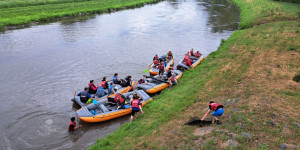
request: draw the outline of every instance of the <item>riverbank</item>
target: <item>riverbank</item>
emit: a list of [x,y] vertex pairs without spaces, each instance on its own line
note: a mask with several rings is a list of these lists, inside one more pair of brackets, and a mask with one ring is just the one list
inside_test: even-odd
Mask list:
[[159,2],[161,0],[112,0],[108,1],[102,0],[94,0],[84,1],[80,0],[76,1],[68,0],[59,1],[53,0],[48,1],[44,0],[36,1],[30,1],[26,3],[22,1],[16,0],[18,1],[8,1],[7,3],[1,2],[4,3],[0,5],[0,30],[4,31],[10,29],[22,28],[30,26],[36,24],[43,23],[70,17],[87,15],[99,13],[107,13],[119,10],[127,9],[132,8],[141,7],[147,4]]
[[[218,149],[230,146],[239,149],[275,149],[279,147],[299,147],[300,135],[299,129],[300,125],[299,103],[300,91],[299,83],[292,80],[295,75],[300,73],[300,50],[299,17],[296,11],[300,5],[266,0],[232,0],[241,8],[241,22],[240,26],[243,30],[236,31],[228,40],[224,40],[217,51],[209,55],[199,66],[192,70],[184,73],[183,77],[179,82],[178,86],[165,90],[143,109],[145,113],[132,123],[127,123],[121,126],[117,131],[103,139],[100,139],[89,149],[179,149]],[[213,125],[203,134],[198,133],[199,127],[182,125],[193,116],[203,117],[208,104],[212,100],[225,105],[225,112],[220,126]]]

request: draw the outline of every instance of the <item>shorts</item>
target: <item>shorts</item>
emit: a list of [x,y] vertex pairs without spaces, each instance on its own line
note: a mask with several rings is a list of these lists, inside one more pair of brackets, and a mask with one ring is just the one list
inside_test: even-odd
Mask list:
[[212,112],[212,115],[216,117],[220,117],[224,112],[224,110],[225,109],[221,108],[217,110]]
[[176,85],[176,82],[172,82],[172,85]]
[[132,116],[134,116],[135,113],[140,111],[138,110],[132,110],[131,115]]
[[159,75],[163,75],[164,71],[159,71]]

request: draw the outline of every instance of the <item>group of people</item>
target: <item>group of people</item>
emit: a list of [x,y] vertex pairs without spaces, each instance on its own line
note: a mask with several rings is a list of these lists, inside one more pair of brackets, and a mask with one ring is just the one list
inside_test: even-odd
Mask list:
[[[164,71],[165,73],[165,68],[167,65],[168,61],[172,61],[171,60],[173,57],[173,55],[171,51],[169,51],[166,56],[166,59],[164,56],[158,57],[157,53],[154,57],[153,60],[154,67],[159,70],[159,78],[162,78],[163,76]],[[170,67],[170,68],[174,69],[172,64]]]
[[190,67],[193,68],[192,63],[193,65],[193,58],[192,60],[191,56],[198,59],[198,57],[199,59],[201,55],[199,51],[198,51],[195,53],[194,54],[193,47],[190,52],[188,52],[185,54],[183,62],[185,65]]
[[[118,76],[118,73],[115,73],[112,81],[110,82],[108,82],[106,77],[103,77],[102,81],[96,87],[94,80],[90,80],[90,82],[88,85],[88,87],[85,87],[84,90],[77,94],[75,92],[75,96],[80,96],[80,98],[81,102],[85,103],[90,102],[89,99],[93,100],[96,97],[91,97],[91,94],[95,94],[99,98],[104,96],[108,94],[116,94],[116,92],[118,89],[119,88],[114,85],[117,84],[118,84],[122,86],[123,87],[131,86],[131,76],[127,76],[124,81],[122,78],[121,80]],[[107,89],[107,92],[104,90]]]

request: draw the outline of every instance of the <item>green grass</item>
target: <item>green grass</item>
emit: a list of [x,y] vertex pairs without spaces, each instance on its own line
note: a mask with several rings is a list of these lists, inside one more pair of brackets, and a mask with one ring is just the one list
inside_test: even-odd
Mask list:
[[233,2],[237,4],[242,11],[241,12],[241,19],[240,28],[242,29],[252,27],[252,26],[261,24],[278,20],[293,20],[299,18],[298,14],[300,5],[298,4],[288,3],[276,2],[272,0],[247,0],[249,1],[241,0],[232,0]]
[[[110,1],[104,0],[95,0],[87,1],[79,0],[75,2],[71,0],[67,0],[59,1],[52,0],[46,1],[48,3],[44,5],[38,5],[38,2],[44,2],[42,0],[32,4],[27,4],[23,7],[0,8],[0,29],[4,30],[6,26],[13,26],[25,24],[29,24],[33,22],[45,22],[64,17],[79,16],[79,13],[84,14],[88,14],[109,12],[111,10],[115,10],[127,8],[131,8],[143,6],[146,3],[151,3],[160,1],[158,0],[108,0]],[[19,1],[14,1],[17,2]]]

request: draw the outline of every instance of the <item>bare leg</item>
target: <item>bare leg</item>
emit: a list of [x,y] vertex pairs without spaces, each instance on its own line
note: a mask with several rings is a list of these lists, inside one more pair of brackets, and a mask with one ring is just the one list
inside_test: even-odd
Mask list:
[[215,119],[213,115],[212,125],[213,124],[214,124]]
[[134,116],[131,115],[130,122],[131,123],[133,119]]
[[141,112],[137,112],[137,117],[135,118],[138,118],[140,113]]

